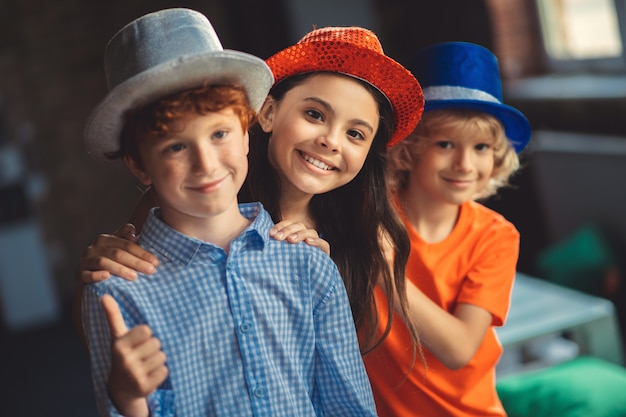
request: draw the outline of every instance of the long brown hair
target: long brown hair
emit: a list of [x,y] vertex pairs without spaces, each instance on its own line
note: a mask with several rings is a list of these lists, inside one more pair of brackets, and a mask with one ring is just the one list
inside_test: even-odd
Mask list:
[[[378,315],[374,298],[374,288],[380,281],[390,295],[394,287],[400,295],[401,309],[408,309],[405,287],[405,268],[410,248],[410,243],[407,232],[392,204],[386,181],[386,164],[387,144],[394,130],[393,113],[390,105],[385,96],[369,84],[358,80],[375,98],[379,108],[381,122],[362,169],[351,182],[328,192],[313,196],[309,206],[319,234],[331,244],[331,255],[343,278],[350,302],[355,325],[360,335],[362,353],[366,353],[378,346],[390,331],[393,314],[393,304],[389,303],[389,320],[381,337],[377,336]],[[279,203],[280,199],[280,181],[268,158],[268,143],[270,134],[264,132],[256,125],[251,130],[249,161],[249,174],[240,194],[240,201],[261,201],[276,222],[282,220]],[[279,102],[288,91],[318,72],[298,75],[287,78],[273,87],[269,95]],[[390,268],[383,252],[381,236],[386,236],[391,243],[395,254],[393,268]],[[416,329],[409,322],[408,327],[416,345],[420,342]]]

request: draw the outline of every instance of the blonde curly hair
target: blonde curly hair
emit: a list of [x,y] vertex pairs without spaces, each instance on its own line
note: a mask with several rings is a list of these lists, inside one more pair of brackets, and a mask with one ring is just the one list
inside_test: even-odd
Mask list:
[[506,137],[503,126],[497,118],[486,113],[472,110],[460,109],[445,109],[425,112],[415,131],[404,140],[389,149],[388,154],[388,167],[389,183],[395,193],[403,192],[407,186],[410,169],[422,153],[428,143],[427,138],[431,137],[434,132],[451,129],[465,131],[472,135],[481,134],[488,138],[494,138],[494,169],[487,187],[473,198],[477,200],[484,199],[497,193],[500,188],[510,185],[509,181],[511,177],[520,167],[519,158],[511,143]]

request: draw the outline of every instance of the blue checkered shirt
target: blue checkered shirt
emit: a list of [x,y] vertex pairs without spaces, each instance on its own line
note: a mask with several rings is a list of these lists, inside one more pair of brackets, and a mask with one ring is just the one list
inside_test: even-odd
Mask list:
[[292,244],[271,239],[267,233],[274,223],[259,203],[239,205],[241,213],[253,222],[241,235],[232,241],[229,254],[219,247],[184,235],[167,226],[158,217],[158,209],[153,209],[146,223],[139,244],[159,256],[160,265],[152,276],[141,275],[133,282],[115,276],[105,281],[85,286],[83,297],[83,326],[88,339],[94,387],[101,415],[119,415],[108,397],[106,386],[111,360],[111,345],[109,328],[98,298],[111,293],[119,305],[128,328],[141,324],[149,324],[167,356],[168,379],[147,398],[152,416],[290,416],[368,416],[376,414],[370,386],[361,358],[346,292],[335,264],[320,250],[302,243]]

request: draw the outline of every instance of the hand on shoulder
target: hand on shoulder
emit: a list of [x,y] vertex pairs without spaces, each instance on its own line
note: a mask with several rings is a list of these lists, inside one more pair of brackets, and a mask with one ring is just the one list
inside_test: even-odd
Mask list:
[[93,245],[88,246],[80,260],[77,268],[76,277],[78,283],[89,283],[101,281],[109,278],[113,274],[129,280],[135,280],[138,272],[152,274],[158,264],[157,257],[136,244],[135,227],[131,224],[127,224],[112,234],[100,234]]
[[330,244],[325,240],[320,237],[316,230],[307,228],[302,222],[295,222],[288,220],[283,220],[270,229],[270,237],[280,241],[284,240],[290,243],[298,243],[303,241],[311,246],[320,248],[325,253],[330,256]]

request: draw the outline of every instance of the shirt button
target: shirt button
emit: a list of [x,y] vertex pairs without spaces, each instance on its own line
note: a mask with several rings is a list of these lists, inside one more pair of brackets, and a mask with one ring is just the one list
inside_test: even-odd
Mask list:
[[266,391],[264,388],[260,387],[256,388],[255,387],[253,394],[256,398],[261,398],[265,396],[266,395]]
[[240,324],[240,330],[242,333],[246,333],[250,332],[252,327],[250,323],[246,321],[245,321]]

